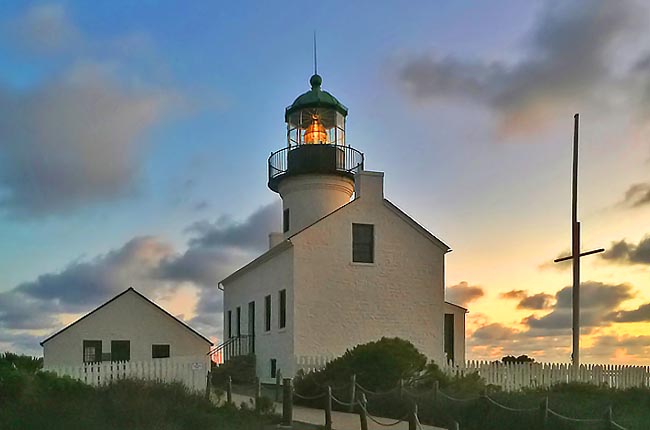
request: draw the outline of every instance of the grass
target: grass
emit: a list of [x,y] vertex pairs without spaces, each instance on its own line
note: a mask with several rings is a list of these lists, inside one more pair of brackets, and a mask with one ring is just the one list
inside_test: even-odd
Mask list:
[[264,429],[277,422],[277,417],[259,414],[252,410],[227,406],[217,407],[202,396],[189,392],[182,384],[169,384],[131,380],[124,380],[104,387],[94,388],[68,378],[61,378],[51,373],[27,370],[0,365],[0,427],[4,430],[25,430],[30,429],[73,430],[77,429],[112,430],[132,429],[137,430],[187,430],[210,429],[247,430]]

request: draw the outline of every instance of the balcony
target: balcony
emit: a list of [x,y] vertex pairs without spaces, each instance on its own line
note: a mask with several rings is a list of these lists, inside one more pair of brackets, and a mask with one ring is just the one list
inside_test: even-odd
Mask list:
[[286,177],[305,174],[333,174],[347,176],[351,178],[357,173],[363,169],[364,161],[364,154],[349,146],[321,144],[306,144],[284,148],[272,153],[268,160],[268,187],[278,193],[278,184]]

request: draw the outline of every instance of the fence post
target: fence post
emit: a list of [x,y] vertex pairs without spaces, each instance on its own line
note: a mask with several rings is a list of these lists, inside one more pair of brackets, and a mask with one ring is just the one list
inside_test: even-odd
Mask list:
[[399,397],[401,401],[403,399],[404,389],[404,383],[403,379],[400,379],[399,382]]
[[416,402],[414,401],[412,409],[408,419],[408,429],[411,430],[417,430],[417,422],[418,418],[417,417],[418,407]]
[[291,428],[292,423],[293,409],[293,401],[292,378],[283,378],[283,403],[282,426]]
[[349,412],[351,413],[354,412],[354,406],[356,398],[356,374],[353,374],[351,378],[350,400]]
[[449,430],[459,430],[459,423],[456,421],[452,419],[451,420]]
[[366,398],[365,393],[362,392],[360,396],[361,397],[360,402],[359,414],[361,430],[368,430],[368,424],[366,410],[367,402]]
[[545,430],[547,426],[548,416],[548,397],[545,397],[545,398],[540,405],[540,430]]
[[280,399],[281,382],[282,378],[281,379],[282,374],[279,368],[276,372],[276,379],[275,396],[275,400],[277,403]]
[[613,423],[612,412],[612,408],[613,407],[609,406],[606,412],[604,417],[605,427],[608,430],[613,430],[614,428]]
[[332,391],[331,386],[328,386],[327,389],[326,401],[325,406],[325,430],[332,430]]
[[262,392],[261,379],[257,376],[256,381],[255,404],[256,410],[260,411],[259,405],[260,399],[262,396]]
[[206,385],[205,396],[207,400],[210,400],[211,388],[211,372],[209,371],[207,372],[206,381]]
[[228,376],[227,381],[226,394],[227,392],[227,402],[228,404],[232,404],[232,377],[230,376]]

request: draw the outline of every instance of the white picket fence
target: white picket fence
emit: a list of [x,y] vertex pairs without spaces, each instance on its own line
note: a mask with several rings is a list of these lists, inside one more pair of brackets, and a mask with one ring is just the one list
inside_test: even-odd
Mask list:
[[514,391],[526,388],[548,387],[561,383],[578,382],[621,389],[650,386],[650,366],[612,365],[601,365],[587,364],[576,367],[570,364],[552,363],[508,363],[481,361],[468,361],[464,366],[444,365],[440,368],[449,375],[464,375],[477,372],[487,383],[502,387],[506,391]]
[[203,391],[206,387],[208,370],[210,370],[210,363],[204,355],[203,357],[183,357],[163,358],[146,361],[130,361],[87,363],[76,366],[46,366],[44,370],[53,372],[60,376],[68,376],[94,386],[104,385],[120,379],[128,378],[164,382],[180,382],[193,391]]
[[295,368],[296,372],[302,370],[305,374],[313,371],[318,370],[326,366],[326,364],[334,359],[334,356],[295,356]]

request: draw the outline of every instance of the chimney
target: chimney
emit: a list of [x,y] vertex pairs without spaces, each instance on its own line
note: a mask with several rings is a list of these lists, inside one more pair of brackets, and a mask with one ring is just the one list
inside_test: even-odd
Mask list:
[[355,183],[355,188],[356,198],[360,197],[369,200],[383,200],[384,196],[383,187],[383,181],[384,173],[382,172],[366,171],[364,170],[354,175]]

